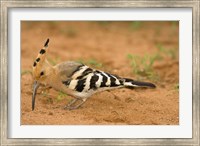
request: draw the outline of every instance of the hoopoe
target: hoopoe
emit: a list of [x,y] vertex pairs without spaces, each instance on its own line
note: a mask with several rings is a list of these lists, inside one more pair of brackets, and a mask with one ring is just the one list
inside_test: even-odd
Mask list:
[[136,81],[132,79],[119,77],[119,76],[104,72],[99,70],[93,69],[83,64],[71,61],[64,62],[53,66],[48,62],[46,58],[49,39],[45,42],[43,49],[41,49],[36,59],[33,64],[33,73],[34,83],[33,87],[32,106],[32,110],[34,110],[35,100],[36,94],[38,87],[42,84],[46,86],[49,86],[58,91],[61,91],[65,93],[74,97],[74,99],[65,106],[64,109],[68,109],[70,110],[79,108],[89,97],[98,92],[119,88],[125,87],[129,88],[140,87],[148,87],[153,88],[157,87],[153,84],[148,82],[144,82]]

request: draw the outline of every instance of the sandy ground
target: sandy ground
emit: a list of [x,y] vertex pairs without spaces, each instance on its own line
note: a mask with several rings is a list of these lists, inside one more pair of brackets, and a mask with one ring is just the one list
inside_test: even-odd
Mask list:
[[[175,125],[179,124],[179,91],[177,87],[179,80],[179,75],[178,30],[179,28],[178,23],[170,22],[80,22],[22,22],[21,25],[21,86],[21,124],[24,125],[59,125],[63,124],[70,125],[114,125],[118,124],[123,125]],[[140,89],[132,90],[123,88],[115,90],[102,92],[94,95],[79,109],[70,111],[62,109],[73,97],[61,94],[53,89],[45,89],[45,87],[39,88],[36,100],[36,106],[34,111],[31,110],[33,77],[32,79],[32,64],[47,38],[50,38],[48,60],[53,64],[71,60],[76,61],[83,61],[89,66],[109,72],[124,77],[149,81],[155,83],[157,87],[156,89]],[[157,59],[153,64],[153,70],[156,74],[156,78],[148,78],[139,74],[133,73],[133,68],[130,60],[126,56],[132,54],[140,56],[148,55],[152,55],[158,52],[161,47],[161,59]]]

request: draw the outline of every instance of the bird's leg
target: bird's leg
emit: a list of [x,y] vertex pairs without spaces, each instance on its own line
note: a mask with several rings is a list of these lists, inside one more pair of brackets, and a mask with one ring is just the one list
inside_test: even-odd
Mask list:
[[76,98],[75,98],[67,104],[64,108],[65,109],[67,109],[73,104],[80,99]]
[[82,104],[84,104],[86,100],[82,100],[81,98],[81,102],[75,106],[68,106],[70,107],[67,109],[72,110],[79,108]]
[[[76,98],[74,99],[64,107],[64,109],[73,110],[79,108],[84,102],[85,104],[86,99]],[[81,102],[79,104],[72,106],[74,104],[79,100],[81,100]]]

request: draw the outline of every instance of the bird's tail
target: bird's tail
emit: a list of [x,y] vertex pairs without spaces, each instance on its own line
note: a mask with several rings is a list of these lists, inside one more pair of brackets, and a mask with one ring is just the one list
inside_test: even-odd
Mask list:
[[123,83],[125,87],[131,88],[132,87],[145,87],[156,88],[156,86],[152,83],[146,82],[136,81],[132,79],[124,78],[124,83]]

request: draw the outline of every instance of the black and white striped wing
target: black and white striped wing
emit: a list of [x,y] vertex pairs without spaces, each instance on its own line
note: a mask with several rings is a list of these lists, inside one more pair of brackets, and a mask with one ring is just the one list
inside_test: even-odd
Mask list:
[[97,90],[104,88],[106,88],[119,87],[123,85],[123,80],[120,78],[114,75],[93,69],[89,68],[90,67],[83,65],[85,66],[80,66],[74,71],[69,80],[65,81],[63,81],[63,85],[64,83],[69,88],[78,92],[99,91]]

